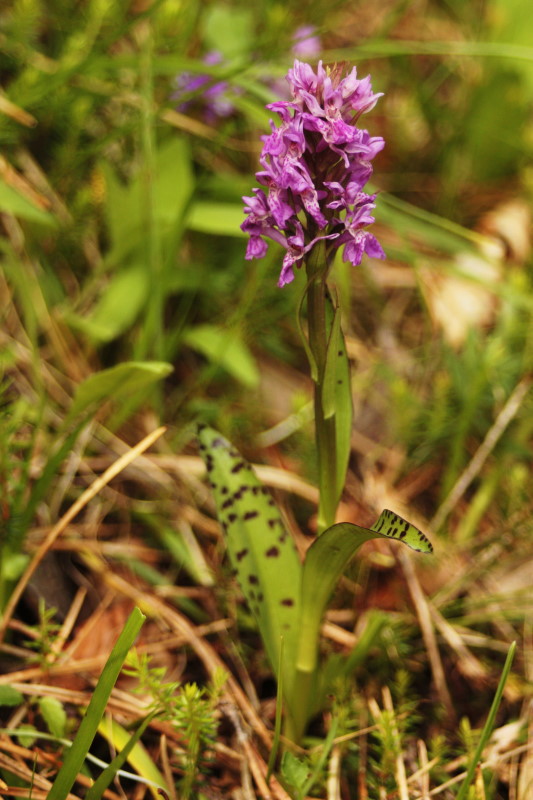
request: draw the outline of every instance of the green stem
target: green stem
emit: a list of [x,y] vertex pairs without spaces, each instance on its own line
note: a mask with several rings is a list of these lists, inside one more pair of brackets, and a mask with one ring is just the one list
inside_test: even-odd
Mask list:
[[335,415],[325,418],[322,399],[328,340],[329,336],[326,313],[326,278],[329,266],[324,242],[318,242],[310,252],[306,265],[309,282],[307,297],[309,336],[309,345],[315,361],[317,374],[314,391],[315,424],[319,482],[319,495],[318,528],[319,533],[334,524],[338,500],[336,488],[337,484],[336,426]]
[[292,689],[290,696],[290,704],[288,704],[288,713],[285,720],[284,733],[286,738],[296,744],[300,744],[310,717],[311,698],[315,684],[315,676],[314,672],[303,671],[296,669]]

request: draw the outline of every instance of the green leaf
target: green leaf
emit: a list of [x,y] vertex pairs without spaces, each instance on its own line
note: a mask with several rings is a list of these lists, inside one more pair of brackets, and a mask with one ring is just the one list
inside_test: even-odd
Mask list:
[[126,362],[93,374],[77,387],[69,413],[69,419],[72,419],[94,405],[100,404],[108,400],[119,401],[129,399],[133,394],[166,377],[173,371],[172,365],[164,362]]
[[109,697],[114,687],[128,652],[132,646],[146,618],[136,607],[130,615],[104,667],[71,748],[66,754],[63,764],[57,775],[49,792],[47,800],[66,800],[86,757],[106,708]]
[[298,792],[304,787],[310,775],[311,771],[308,763],[294,755],[293,753],[288,750],[284,752],[281,765],[281,773],[283,777],[290,785],[294,789]]
[[65,736],[67,720],[67,716],[63,704],[53,697],[43,697],[38,700],[39,709],[43,718],[50,733],[60,739]]
[[257,621],[273,671],[278,674],[282,640],[283,685],[288,689],[292,684],[300,604],[301,564],[290,534],[286,531],[269,491],[261,484],[251,467],[224,437],[211,428],[199,426],[200,451],[205,462],[211,487],[215,496],[219,521],[226,535],[229,555],[242,591]]
[[328,291],[326,310],[330,331],[328,343],[324,381],[325,400],[328,405],[328,409],[333,409],[335,417],[336,469],[336,479],[335,488],[338,503],[344,487],[351,449],[351,438],[353,411],[350,365],[344,337],[340,323],[340,307],[334,308],[332,297]]
[[24,747],[31,748],[37,740],[39,736],[39,733],[33,725],[24,723],[17,728],[17,740],[20,745]]
[[332,322],[327,347],[326,356],[326,360],[322,385],[322,405],[324,418],[328,420],[336,413],[335,392],[337,381],[337,363],[339,356],[339,342],[341,334],[341,318],[340,307],[334,309]]
[[7,553],[3,550],[0,566],[0,573],[6,581],[16,581],[21,576],[29,561],[29,556],[22,553]]
[[184,337],[184,341],[191,347],[206,357],[213,363],[223,368],[244,385],[250,388],[255,388],[259,381],[259,374],[256,364],[247,347],[242,340],[238,331],[234,329],[229,331],[210,325],[202,325],[189,330]]
[[[491,7],[491,12],[488,16],[488,23],[490,27],[488,34],[491,40],[491,44],[497,42],[503,44],[502,50],[510,44],[521,46],[529,49],[529,58],[516,58],[512,65],[513,71],[520,71],[528,81],[530,92],[533,88],[533,38],[530,24],[523,24],[529,17],[531,8],[529,0],[492,0]],[[500,70],[504,68],[503,62],[498,65]],[[504,66],[509,70],[509,65]],[[519,101],[517,105],[523,105]]]
[[240,238],[244,238],[248,235],[242,231],[240,227],[244,219],[244,214],[242,205],[218,202],[197,201],[191,206],[186,223],[188,229],[203,233],[232,236]]
[[136,265],[122,270],[113,276],[97,304],[89,315],[85,317],[72,313],[65,316],[67,322],[93,339],[100,342],[109,342],[116,338],[131,327],[145,304],[149,286],[148,275],[144,267],[140,265]]
[[0,180],[0,210],[9,213],[16,217],[30,221],[40,223],[49,227],[55,227],[57,224],[55,218],[48,212],[36,206],[25,197],[2,180]]
[[218,3],[207,6],[204,15],[204,39],[207,50],[213,50],[222,54],[226,60],[239,55],[247,54],[250,50],[254,37],[253,23],[254,19],[251,7],[231,5]]
[[307,552],[302,574],[301,613],[299,624],[299,636],[295,675],[291,700],[292,722],[291,734],[295,741],[300,740],[310,715],[314,710],[319,693],[316,678],[320,626],[323,614],[334,588],[347,564],[361,544],[373,538],[392,538],[403,542],[415,550],[428,553],[432,551],[432,546],[423,533],[393,512],[385,509],[373,527],[368,529],[349,523],[341,523],[331,526],[315,540]]
[[416,235],[425,243],[439,251],[451,254],[464,252],[466,248],[473,248],[475,244],[481,244],[487,241],[481,234],[463,227],[456,223],[427,210],[411,204],[393,195],[383,192],[380,196],[380,201],[375,211],[376,220],[390,226],[403,237]]
[[357,550],[364,542],[376,538],[391,538],[402,542],[418,552],[431,553],[433,549],[431,543],[422,532],[398,515],[389,510],[384,510],[370,530],[350,523],[338,523],[326,530],[320,537],[315,540],[307,552],[302,575],[302,611],[300,623],[300,641],[297,669],[308,672],[314,670],[316,663],[316,650],[318,635],[323,613],[334,589],[346,566]]
[[467,773],[457,795],[456,800],[466,800],[471,786],[474,780],[476,771],[480,763],[483,752],[488,743],[492,733],[496,719],[497,714],[502,698],[505,686],[510,673],[516,649],[516,641],[513,641],[509,648],[506,659],[487,719],[484,726],[478,741],[476,749],[468,767]]
[[24,696],[19,691],[8,684],[4,685],[0,685],[0,706],[6,706],[13,707],[22,705],[24,702]]
[[[118,263],[135,250],[144,251],[146,233],[145,225],[148,212],[147,183],[147,176],[141,173],[137,174],[127,186],[123,184],[107,164],[101,166],[106,185],[106,215],[112,246],[105,262],[110,265]],[[193,179],[189,145],[185,138],[177,136],[170,140],[158,150],[155,165],[155,173],[151,178],[153,207],[151,212],[162,236],[169,234],[178,227],[183,218],[193,190]]]

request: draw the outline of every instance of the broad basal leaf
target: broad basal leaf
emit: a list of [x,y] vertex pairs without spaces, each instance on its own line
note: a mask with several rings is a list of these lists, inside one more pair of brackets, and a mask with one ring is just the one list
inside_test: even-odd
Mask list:
[[335,586],[349,561],[360,546],[366,541],[376,538],[393,538],[406,544],[412,549],[425,553],[431,553],[433,548],[426,536],[414,526],[390,510],[384,510],[375,524],[369,529],[349,523],[339,523],[331,527],[315,540],[307,552],[302,575],[302,608],[297,669],[306,672],[313,671],[316,665],[318,635],[323,613]]
[[395,538],[422,552],[432,552],[432,547],[427,538],[415,527],[389,510],[384,510],[371,530],[349,523],[339,523],[327,529],[315,540],[307,552],[302,573],[301,612],[299,624],[299,638],[294,680],[292,684],[291,712],[292,716],[292,736],[295,741],[299,741],[312,714],[318,710],[322,699],[317,679],[317,665],[319,634],[323,613],[335,586],[348,562],[362,543],[373,538]]
[[219,520],[226,534],[229,556],[242,591],[256,618],[273,670],[278,671],[281,641],[283,637],[283,674],[284,686],[289,686],[293,672],[300,605],[301,564],[293,542],[285,528],[268,489],[261,484],[251,467],[231,444],[216,431],[206,426],[199,426],[200,450],[205,463],[217,506]]

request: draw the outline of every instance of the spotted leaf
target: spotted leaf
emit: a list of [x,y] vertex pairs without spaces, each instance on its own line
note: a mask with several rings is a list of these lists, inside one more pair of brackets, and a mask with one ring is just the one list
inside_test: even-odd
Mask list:
[[283,680],[286,687],[292,682],[300,608],[300,595],[302,566],[290,535],[285,528],[270,492],[261,483],[250,465],[232,445],[216,431],[208,427],[199,426],[199,449],[204,460],[217,506],[218,518],[226,535],[229,557],[241,589],[256,619],[274,672],[278,673],[283,638]]
[[316,666],[318,637],[322,616],[336,584],[349,561],[360,546],[366,541],[376,538],[393,538],[406,544],[412,549],[425,553],[431,553],[433,549],[427,537],[414,526],[390,510],[384,510],[375,524],[369,529],[349,523],[338,523],[329,528],[314,542],[307,552],[302,575],[302,590],[301,599],[302,607],[297,664],[297,671],[313,672]]

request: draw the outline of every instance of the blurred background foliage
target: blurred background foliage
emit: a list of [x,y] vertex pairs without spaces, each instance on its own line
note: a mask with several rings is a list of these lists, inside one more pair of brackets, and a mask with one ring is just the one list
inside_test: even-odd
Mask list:
[[[482,437],[502,400],[530,367],[530,277],[524,266],[529,254],[532,128],[529,95],[533,72],[525,2],[444,3],[410,2],[307,4],[304,11],[297,3],[199,3],[109,4],[97,1],[66,5],[25,0],[4,5],[2,20],[3,113],[0,119],[3,176],[1,200],[8,230],[3,242],[3,266],[32,349],[48,344],[47,362],[76,384],[95,370],[129,360],[164,360],[175,367],[156,403],[162,419],[182,427],[201,412],[213,422],[250,435],[269,422],[269,400],[260,387],[261,359],[273,358],[298,369],[305,365],[294,327],[295,288],[279,292],[274,285],[280,254],[272,248],[264,262],[244,262],[240,197],[253,187],[261,133],[269,128],[264,102],[286,91],[282,77],[293,59],[296,33],[304,24],[314,26],[324,60],[354,62],[384,96],[367,123],[373,133],[384,135],[388,144],[376,167],[375,188],[381,192],[378,219],[389,262],[348,272],[341,263],[337,269],[351,333],[371,351],[364,387],[358,386],[357,402],[377,410],[373,390],[387,386],[388,440],[407,448],[416,460],[434,455],[448,464],[445,490],[466,462],[468,436]],[[222,86],[223,113],[210,101],[209,88]],[[473,298],[461,301],[462,277]],[[378,341],[390,335],[389,357]],[[216,51],[218,64],[203,62]],[[7,361],[14,345],[2,348]]]
[[[284,467],[314,481],[313,452],[306,359],[294,321],[303,278],[281,291],[276,286],[282,253],[272,244],[264,260],[246,263],[241,196],[250,192],[270,114],[263,106],[286,92],[283,79],[302,37],[318,36],[322,60],[356,65],[384,95],[364,123],[373,135],[384,135],[387,147],[376,160],[372,187],[379,192],[376,232],[389,257],[385,263],[365,263],[358,271],[337,262],[332,279],[340,294],[353,369],[355,429],[344,513],[370,515],[391,501],[411,507],[441,538],[441,553],[455,547],[464,588],[445,590],[451,567],[435,567],[432,577],[442,613],[481,635],[499,635],[489,612],[477,617],[468,607],[472,559],[481,558],[496,595],[505,588],[516,600],[501,611],[519,637],[525,592],[530,590],[518,568],[533,563],[531,476],[533,414],[529,388],[533,354],[531,249],[533,36],[528,0],[381,0],[377,2],[179,1],[7,0],[0,11],[0,300],[0,479],[3,527],[2,604],[27,560],[21,546],[30,527],[49,524],[78,492],[77,482],[64,477],[69,455],[100,454],[116,436],[133,445],[156,421],[168,424],[167,451],[193,453],[193,423],[199,418],[222,429],[250,457]],[[452,503],[449,494],[491,431],[484,458]],[[163,531],[169,506],[165,497],[159,521],[143,519],[143,536]],[[305,528],[310,512],[305,502],[295,515]]]

